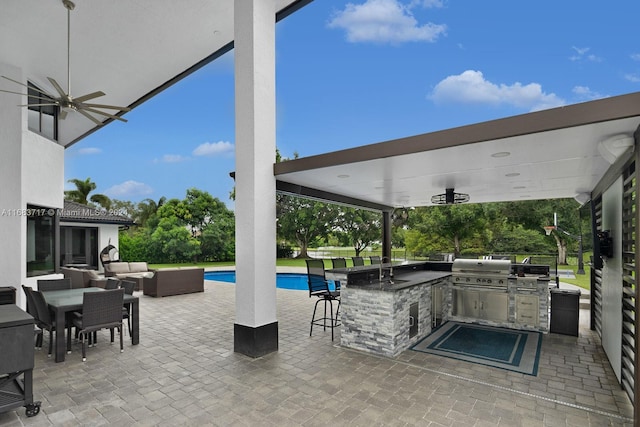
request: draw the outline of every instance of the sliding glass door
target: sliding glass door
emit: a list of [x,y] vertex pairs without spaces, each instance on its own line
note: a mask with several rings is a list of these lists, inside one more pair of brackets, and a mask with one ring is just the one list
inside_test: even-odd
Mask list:
[[93,269],[98,269],[98,228],[86,227],[76,227],[60,226],[60,250],[61,256],[60,258],[61,266],[74,265],[81,267]]

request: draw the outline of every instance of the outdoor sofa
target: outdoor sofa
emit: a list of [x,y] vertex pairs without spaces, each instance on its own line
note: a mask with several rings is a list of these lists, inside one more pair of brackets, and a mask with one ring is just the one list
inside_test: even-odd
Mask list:
[[176,268],[167,268],[154,270],[152,277],[144,277],[143,294],[154,297],[160,297],[190,293],[200,292],[204,292],[204,269],[196,267],[180,267]]
[[75,267],[61,267],[61,271],[65,278],[70,278],[72,288],[100,287],[104,288],[106,284],[107,280],[105,277],[100,277],[95,270],[77,268]]
[[114,277],[120,280],[129,280],[136,283],[134,290],[138,291],[143,289],[143,278],[152,276],[153,272],[148,267],[147,262],[126,262],[120,261],[116,262],[104,263],[105,277]]

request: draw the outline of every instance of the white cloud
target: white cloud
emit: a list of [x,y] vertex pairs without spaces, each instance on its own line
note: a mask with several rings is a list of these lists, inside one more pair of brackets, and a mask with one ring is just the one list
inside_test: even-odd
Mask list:
[[607,96],[601,94],[597,92],[592,91],[589,87],[583,86],[575,86],[571,91],[580,98],[588,100],[601,99]]
[[565,101],[554,94],[547,94],[543,92],[540,84],[536,83],[522,84],[517,82],[510,85],[493,83],[485,79],[481,71],[467,70],[458,75],[448,76],[437,84],[429,97],[437,103],[454,103],[473,104],[506,105],[533,111],[546,109],[564,105]]
[[592,62],[601,62],[602,60],[601,58],[593,54],[587,54],[591,48],[588,47],[584,48],[580,48],[573,46],[572,49],[577,53],[568,58],[572,61],[577,61],[586,60]]
[[624,75],[625,79],[633,83],[639,83],[640,81],[640,74],[635,74],[629,73]]
[[200,145],[194,149],[192,154],[195,156],[215,156],[221,154],[229,153],[234,151],[234,146],[231,142],[225,141],[217,141],[219,142],[211,143],[207,142]]
[[102,150],[98,148],[94,147],[85,147],[87,148],[82,148],[77,150],[77,153],[81,155],[91,155],[98,154],[102,153]]
[[630,55],[630,58],[635,61],[640,61],[640,53],[634,53]]
[[151,194],[154,190],[146,184],[131,180],[129,180],[117,185],[115,185],[106,190],[105,193],[107,196],[115,198],[133,198],[137,196],[143,196]]
[[165,163],[176,163],[181,162],[187,159],[187,158],[180,155],[166,154],[162,157],[161,161]]
[[411,8],[417,5],[420,5],[425,8],[440,8],[444,7],[444,1],[442,0],[412,0],[412,1],[407,7]]
[[[411,4],[405,5],[396,0],[366,0],[365,3],[357,5],[349,2],[343,11],[337,12],[328,23],[328,27],[346,30],[348,42],[360,42],[397,43],[416,41],[434,42],[440,36],[446,34],[446,25],[439,25],[431,23],[420,25],[411,12]],[[437,1],[425,1],[423,5],[437,4]]]

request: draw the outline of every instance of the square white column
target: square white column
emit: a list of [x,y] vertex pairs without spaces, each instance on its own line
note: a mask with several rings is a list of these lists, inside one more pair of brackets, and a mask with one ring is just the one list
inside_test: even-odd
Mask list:
[[275,0],[235,0],[234,18],[236,143],[236,163],[235,174],[236,196],[235,204],[236,226],[236,317],[234,329],[234,351],[256,357],[278,350],[276,308],[276,189],[273,169],[276,148],[275,57]]

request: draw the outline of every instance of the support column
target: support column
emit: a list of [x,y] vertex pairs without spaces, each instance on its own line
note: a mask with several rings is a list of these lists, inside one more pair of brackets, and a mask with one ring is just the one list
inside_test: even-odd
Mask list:
[[392,212],[390,211],[383,211],[382,214],[383,233],[382,246],[382,256],[388,258],[389,262],[393,261],[392,260],[391,256],[392,242],[392,228],[391,230],[392,222],[392,218],[391,220]]
[[235,205],[236,227],[236,315],[234,327],[234,351],[253,357],[259,357],[278,350],[278,325],[276,317],[276,187],[273,169],[276,148],[275,101],[275,0],[234,0],[235,95],[236,163],[235,173],[236,196]]

